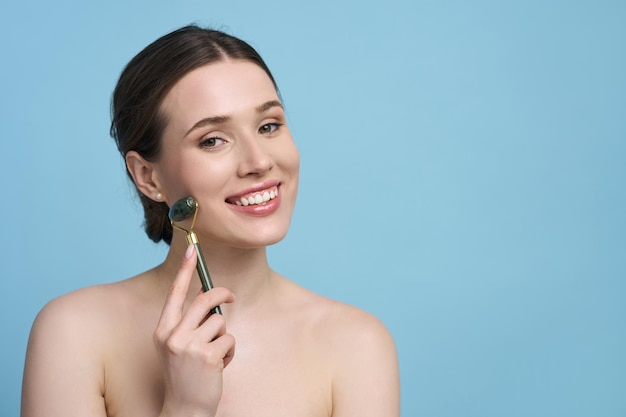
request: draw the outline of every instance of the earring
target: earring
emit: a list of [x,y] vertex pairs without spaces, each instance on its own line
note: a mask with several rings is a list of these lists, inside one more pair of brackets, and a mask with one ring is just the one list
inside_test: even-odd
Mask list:
[[161,193],[157,193],[155,197],[155,198],[157,201],[161,201],[162,197],[163,197]]

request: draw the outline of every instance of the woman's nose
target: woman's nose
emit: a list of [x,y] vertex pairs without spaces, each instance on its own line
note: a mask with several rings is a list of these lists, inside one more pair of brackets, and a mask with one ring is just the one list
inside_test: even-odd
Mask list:
[[254,175],[258,176],[262,175],[271,169],[274,164],[271,155],[268,151],[267,145],[262,142],[267,141],[267,138],[250,137],[240,141],[240,152],[241,158],[238,169],[238,175],[242,177]]

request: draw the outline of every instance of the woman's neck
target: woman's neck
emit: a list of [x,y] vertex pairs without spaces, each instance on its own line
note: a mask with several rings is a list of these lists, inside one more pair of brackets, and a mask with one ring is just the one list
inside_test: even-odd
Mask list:
[[[214,286],[225,287],[232,291],[236,298],[236,303],[223,307],[225,314],[233,315],[242,310],[248,309],[265,301],[270,301],[276,275],[268,265],[265,248],[244,249],[234,248],[217,245],[203,244],[200,238],[203,254]],[[182,261],[187,244],[182,234],[175,234],[165,261],[157,268],[169,288],[177,273]],[[188,302],[195,298],[201,287],[199,278],[195,271],[188,294]]]

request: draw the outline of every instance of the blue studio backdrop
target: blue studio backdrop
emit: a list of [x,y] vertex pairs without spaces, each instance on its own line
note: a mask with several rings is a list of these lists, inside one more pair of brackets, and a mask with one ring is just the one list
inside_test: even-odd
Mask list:
[[132,56],[158,36],[191,22],[223,29],[250,42],[263,55],[278,81],[302,160],[300,194],[289,236],[269,251],[273,268],[302,285],[324,295],[358,306],[380,317],[396,340],[401,365],[402,416],[459,417],[484,416],[626,416],[626,2],[605,0],[452,1],[394,0],[374,2],[352,0],[290,1],[214,0],[5,1],[0,4],[2,66],[0,178],[3,225],[0,272],[2,278],[1,329],[0,416],[18,416],[25,348],[32,320],[48,300],[77,288],[126,278],[159,263],[167,249],[148,240],[141,229],[142,213],[112,140],[108,137],[110,95],[121,70]]

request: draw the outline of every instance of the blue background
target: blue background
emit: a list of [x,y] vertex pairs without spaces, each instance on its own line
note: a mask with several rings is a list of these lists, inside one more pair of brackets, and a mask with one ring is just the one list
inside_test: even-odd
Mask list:
[[190,22],[218,27],[249,41],[265,57],[279,84],[302,158],[300,195],[290,235],[270,251],[273,267],[311,290],[361,307],[381,317],[396,338],[401,363],[402,416],[626,416],[626,3],[622,1],[451,1],[389,0],[381,3],[346,0],[305,2],[285,1],[37,1],[3,2],[0,7],[2,49],[0,113],[2,142],[0,161],[3,230],[0,269],[3,291],[1,306],[0,416],[18,415],[22,366],[29,328],[38,310],[51,298],[79,287],[123,279],[158,263],[166,248],[149,242],[141,228],[142,214],[108,131],[110,95],[121,69],[135,53],[162,34]]

